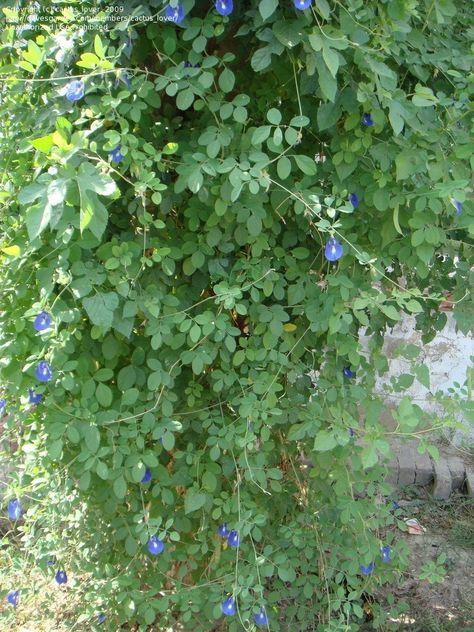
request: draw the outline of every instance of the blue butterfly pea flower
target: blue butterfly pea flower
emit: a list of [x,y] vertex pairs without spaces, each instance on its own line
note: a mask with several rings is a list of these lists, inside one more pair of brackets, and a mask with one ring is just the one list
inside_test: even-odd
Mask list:
[[1,416],[4,412],[7,404],[7,400],[5,399],[0,399],[0,414]]
[[454,198],[453,200],[452,198],[452,202],[456,210],[456,215],[458,215],[459,216],[462,212],[462,203],[458,200]]
[[55,575],[55,580],[59,585],[64,584],[66,584],[68,580],[66,572],[62,570],[58,570],[56,574]]
[[73,80],[67,84],[66,89],[65,95],[67,100],[74,102],[79,100],[84,97],[85,87],[85,83],[81,80]]
[[7,510],[9,519],[17,521],[21,516],[22,512],[22,506],[20,500],[16,499],[13,499],[8,502]]
[[333,262],[338,260],[342,257],[343,253],[343,248],[341,244],[333,237],[331,237],[326,244],[324,253],[327,260]]
[[230,596],[222,602],[221,607],[222,613],[227,616],[232,616],[236,614],[236,606],[234,597]]
[[226,16],[230,15],[233,11],[233,0],[216,0],[215,4],[216,12],[222,16]]
[[165,17],[170,21],[172,21],[179,25],[183,21],[185,16],[183,7],[181,2],[178,2],[178,5],[175,7],[173,7],[169,4],[166,8],[165,13]]
[[354,376],[355,378],[355,373],[352,371],[350,367],[345,367],[343,370],[343,374],[345,378],[352,379]]
[[387,563],[391,561],[391,547],[387,545],[388,546],[383,546],[381,549],[381,553],[382,561]]
[[36,331],[40,332],[50,328],[52,323],[52,319],[51,315],[44,311],[37,315],[34,321],[33,326]]
[[311,5],[312,0],[293,0],[293,3],[296,9],[303,11],[309,8]]
[[154,535],[149,538],[147,545],[148,551],[153,555],[157,555],[162,553],[164,549],[164,542],[161,540],[155,535]]
[[131,81],[126,71],[119,71],[118,75],[114,83],[114,88],[116,88],[119,86],[120,82],[122,82],[126,85],[129,90],[131,90]]
[[368,575],[372,574],[373,570],[374,570],[375,566],[374,562],[372,562],[366,566],[361,565],[360,568],[361,573],[364,575]]
[[355,210],[359,204],[359,199],[356,193],[350,193],[349,196],[349,201]]
[[363,125],[369,127],[374,125],[374,123],[373,121],[370,113],[364,113],[362,119],[362,121]]
[[51,380],[53,376],[53,373],[51,367],[47,361],[42,361],[38,363],[35,369],[35,375],[38,380],[42,382],[47,382]]
[[227,527],[227,523],[224,523],[220,525],[218,529],[218,533],[221,537],[226,538],[228,538],[230,531]]
[[148,467],[147,469],[146,467],[145,472],[141,481],[142,484],[147,483],[151,480],[152,476],[151,470]]
[[41,402],[43,398],[43,394],[37,394],[34,389],[29,388],[29,395],[28,400],[30,404],[37,404]]
[[97,621],[98,625],[100,625],[105,622],[106,618],[106,615],[103,613],[99,613],[97,616]]
[[12,591],[9,591],[6,597],[8,603],[9,603],[15,607],[18,603],[19,599],[20,591],[16,591],[10,590]]
[[122,161],[123,160],[125,156],[120,152],[122,145],[120,144],[113,149],[107,152],[111,156],[111,160],[118,163]]
[[236,530],[232,530],[229,534],[227,540],[228,540],[228,544],[232,547],[237,548],[240,546],[240,539],[239,532]]
[[254,615],[254,620],[257,626],[264,626],[268,625],[268,616],[264,607],[261,607],[258,613]]

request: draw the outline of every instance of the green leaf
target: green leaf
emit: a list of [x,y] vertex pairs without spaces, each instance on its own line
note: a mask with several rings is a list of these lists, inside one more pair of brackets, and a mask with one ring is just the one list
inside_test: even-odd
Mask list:
[[202,484],[203,488],[207,491],[212,493],[216,490],[217,486],[217,479],[215,475],[211,472],[209,471],[205,471],[202,477]]
[[291,567],[279,566],[278,569],[278,575],[280,579],[284,582],[288,582],[291,583],[295,581],[296,579],[296,575],[295,570]]
[[[25,219],[29,238],[31,241],[35,239],[47,228],[50,223],[56,225],[62,215],[63,209],[63,203],[67,193],[68,185],[68,177],[60,175],[56,178],[54,178],[48,174],[44,174],[38,178],[36,182],[22,189],[18,195],[18,200],[21,205],[28,206]],[[31,204],[37,200],[36,204]]]
[[218,82],[220,88],[223,92],[228,93],[232,91],[234,87],[235,81],[235,76],[233,72],[229,69],[225,68],[219,77]]
[[104,462],[100,461],[99,460],[96,466],[96,472],[99,477],[103,480],[107,480],[108,478],[109,472],[108,467]]
[[97,34],[96,33],[94,40],[94,50],[96,54],[100,59],[104,59],[105,57],[105,53],[106,51],[104,46],[99,35]]
[[319,82],[319,86],[324,97],[333,103],[335,101],[337,90],[337,82],[335,78],[329,71],[324,60],[323,59],[321,54],[319,52],[317,59],[316,65],[318,72]]
[[98,383],[96,390],[96,397],[99,404],[104,408],[109,408],[112,402],[113,398],[112,390],[106,385],[102,383]]
[[307,175],[311,176],[316,174],[317,170],[316,165],[313,159],[307,156],[303,155],[294,155],[293,157],[297,165],[301,171]]
[[253,54],[251,60],[251,67],[255,72],[259,72],[263,70],[268,67],[271,63],[271,51],[270,47],[266,46],[256,50]]
[[108,329],[112,326],[114,312],[117,308],[119,304],[119,300],[118,295],[114,292],[110,292],[106,293],[98,293],[91,297],[84,298],[82,303],[87,313],[89,318],[94,325]]
[[100,173],[95,166],[87,162],[82,162],[79,167],[76,178],[78,188],[80,197],[80,229],[82,233],[87,228],[94,234],[97,239],[100,239],[106,227],[108,219],[108,214],[107,210],[98,197],[98,195],[107,196],[112,195],[116,190],[116,186],[114,181],[110,176]]
[[261,16],[264,21],[272,15],[278,6],[278,0],[261,0],[259,3],[259,11]]
[[421,304],[415,299],[411,299],[406,302],[405,307],[409,312],[414,313],[419,313],[423,312],[423,308]]
[[415,88],[415,94],[412,98],[413,104],[417,107],[429,107],[433,106],[438,103],[438,99],[434,94],[431,88],[426,87],[421,85],[422,84],[417,84]]
[[100,60],[96,54],[88,52],[81,54],[81,57],[80,61],[76,62],[77,66],[88,69],[92,69],[96,68]]
[[252,136],[252,145],[256,145],[261,143],[265,141],[268,137],[271,131],[271,126],[261,126],[263,127],[256,128]]
[[415,369],[416,378],[425,388],[430,389],[430,373],[428,367],[425,365],[417,365]]
[[127,489],[127,486],[124,478],[122,475],[120,476],[114,480],[113,486],[113,490],[116,497],[121,500],[125,497]]
[[313,451],[328,451],[333,449],[337,444],[336,440],[333,433],[326,431],[322,430],[317,433],[315,437]]
[[376,450],[373,446],[369,446],[362,449],[360,455],[363,467],[368,468],[372,467],[377,464],[378,460],[378,455]]
[[277,173],[279,177],[283,180],[289,176],[291,172],[291,162],[286,156],[282,156],[277,163]]
[[253,236],[257,236],[261,233],[262,229],[262,222],[260,218],[256,215],[252,215],[248,218],[247,223],[247,228],[249,232],[249,234]]
[[36,149],[43,153],[47,154],[50,152],[53,145],[53,135],[52,134],[43,136],[30,141],[30,144]]
[[323,58],[329,71],[333,77],[337,77],[336,76],[339,66],[339,57],[337,52],[333,49],[325,45],[322,50]]
[[401,317],[398,311],[393,305],[383,304],[381,305],[380,306],[380,310],[389,318],[396,321],[399,321]]
[[282,119],[282,117],[281,113],[278,109],[274,108],[271,108],[267,113],[267,118],[270,123],[274,125],[279,125]]
[[90,451],[94,453],[98,450],[100,443],[100,433],[97,427],[93,425],[87,425],[83,427],[84,439],[87,447]]
[[206,494],[198,492],[195,489],[191,488],[186,493],[184,500],[185,515],[196,511],[203,507],[206,502]]
[[404,113],[404,109],[399,102],[395,101],[391,101],[389,104],[389,113],[388,117],[393,130],[396,136],[402,132],[404,125],[404,119],[402,115]]
[[194,93],[189,87],[179,92],[176,100],[176,104],[179,109],[184,111],[188,109],[192,104],[194,100]]

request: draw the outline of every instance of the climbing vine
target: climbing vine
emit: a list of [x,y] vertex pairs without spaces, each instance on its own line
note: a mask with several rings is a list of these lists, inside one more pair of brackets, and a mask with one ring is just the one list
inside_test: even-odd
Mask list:
[[[446,324],[446,314],[437,308],[449,293],[457,326],[467,334],[472,323],[472,257],[471,150],[468,115],[469,80],[468,4],[457,0],[356,0],[148,1],[46,2],[4,8],[0,38],[1,294],[0,321],[0,408],[14,466],[6,498],[12,545],[71,594],[80,594],[76,621],[116,631],[124,623],[152,629],[221,630],[356,630],[369,615],[377,628],[388,616],[370,597],[379,585],[397,582],[407,558],[403,543],[394,540],[394,527],[403,523],[383,479],[390,452],[389,432],[381,420],[386,405],[374,391],[375,379],[389,368],[382,350],[384,331],[411,313],[426,343]],[[402,392],[392,434],[419,438],[419,451],[436,452],[429,442],[430,419]],[[30,593],[17,568],[2,569],[11,622]],[[427,371],[417,368],[414,378],[429,386]],[[360,344],[361,327],[370,340],[368,352]]]

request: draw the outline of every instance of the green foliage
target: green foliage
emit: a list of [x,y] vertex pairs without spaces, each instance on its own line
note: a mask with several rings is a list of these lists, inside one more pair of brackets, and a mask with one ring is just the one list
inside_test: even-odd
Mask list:
[[[116,631],[123,621],[164,630],[176,625],[208,632],[221,615],[220,604],[231,593],[239,603],[238,616],[226,618],[227,630],[253,629],[253,615],[265,604],[272,630],[356,630],[364,618],[361,595],[395,578],[407,559],[402,545],[391,542],[396,517],[378,499],[390,490],[381,480],[390,448],[381,419],[384,405],[373,393],[376,375],[388,369],[381,348],[385,329],[410,312],[427,341],[446,323],[437,308],[445,292],[451,292],[457,324],[466,333],[472,325],[472,208],[468,198],[470,170],[467,4],[459,1],[377,2],[316,0],[310,11],[296,11],[291,1],[237,2],[230,18],[222,18],[206,4],[184,1],[186,19],[179,25],[159,20],[164,4],[123,2],[125,21],[107,22],[109,31],[79,30],[76,10],[90,10],[98,21],[108,16],[106,3],[73,2],[56,22],[44,18],[55,5],[45,1],[35,29],[17,30],[14,9],[4,9],[6,25],[1,34],[1,260],[0,395],[8,400],[7,430],[18,432],[17,470],[10,493],[32,497],[25,526],[31,560],[52,553],[83,578],[83,622],[98,609],[109,611],[105,627]],[[399,432],[413,436],[430,422],[405,396],[396,412]],[[344,256],[333,265],[324,258],[324,243],[332,235],[344,245]],[[241,547],[233,549],[216,532],[223,521],[240,532]],[[38,386],[33,369],[44,358],[54,367],[54,380]],[[414,375],[402,375],[394,389],[402,393],[415,379],[429,385],[429,375],[418,365]],[[71,78],[84,80],[85,96],[71,103],[63,93]],[[53,316],[53,327],[39,335],[32,327],[33,317],[43,309]],[[162,555],[148,554],[146,540],[155,534],[166,543]],[[368,356],[363,354],[357,332],[362,325],[370,339]],[[392,563],[380,562],[380,544],[392,544]],[[45,397],[34,409],[27,402],[28,387]],[[376,560],[373,575],[363,576],[359,567]],[[110,154],[119,144],[123,160],[114,162]],[[341,371],[350,365],[357,377],[347,380]],[[309,471],[302,467],[301,452],[313,463]],[[362,125],[363,114],[370,112],[374,126]],[[360,198],[356,208],[347,199],[352,191]],[[147,467],[153,481],[140,484]],[[63,489],[67,512],[57,497]],[[458,216],[453,199],[464,205]],[[351,439],[350,427],[362,441]]]

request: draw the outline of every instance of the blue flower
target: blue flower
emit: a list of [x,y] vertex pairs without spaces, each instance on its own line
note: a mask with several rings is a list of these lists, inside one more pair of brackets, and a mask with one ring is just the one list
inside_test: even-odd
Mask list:
[[120,152],[122,145],[120,144],[113,149],[107,152],[110,155],[113,162],[121,162],[124,158],[125,156]]
[[239,532],[236,530],[232,530],[229,534],[227,540],[228,538],[228,543],[231,547],[238,548],[240,545],[240,539]]
[[12,604],[10,605],[16,606],[18,603],[20,591],[16,591],[10,590],[12,591],[9,591],[6,598],[7,598],[8,603]]
[[49,566],[53,566],[55,562],[53,561],[55,560],[50,559],[48,561],[47,559],[46,565]]
[[359,199],[356,193],[350,193],[349,196],[349,201],[355,210],[359,204]]
[[162,553],[164,549],[164,545],[163,541],[159,539],[156,535],[154,535],[149,538],[147,545],[148,551],[153,555],[157,555]]
[[141,481],[141,483],[146,483],[150,481],[152,477],[152,474],[150,469],[148,468],[146,468],[145,472]]
[[230,532],[227,527],[227,523],[224,523],[220,525],[218,529],[218,533],[221,537],[228,538]]
[[[184,64],[184,68],[201,68],[201,64],[198,63],[193,65],[191,62],[187,61],[185,61]],[[183,76],[186,78],[188,78],[190,77],[189,73],[187,73]]]
[[52,317],[47,312],[43,311],[37,315],[34,321],[33,326],[35,330],[41,332],[51,327],[52,321]]
[[381,549],[381,555],[383,562],[390,562],[391,560],[391,547],[387,545],[388,546],[383,546]]
[[373,121],[370,113],[364,113],[362,119],[362,121],[363,125],[369,127],[374,125],[374,123]]
[[20,500],[16,499],[13,499],[9,501],[7,508],[8,516],[10,520],[15,520],[15,521],[19,519],[22,513],[22,508]]
[[268,617],[266,611],[264,607],[261,607],[258,613],[254,615],[254,620],[257,626],[266,626],[268,623]]
[[349,437],[352,438],[356,436],[356,435],[355,431],[351,428],[348,429]]
[[43,398],[43,394],[36,394],[34,389],[29,388],[29,396],[28,400],[30,404],[37,404],[41,402]]
[[312,0],[293,0],[293,5],[294,3],[295,8],[301,11],[308,9],[310,7]]
[[350,367],[345,367],[343,370],[343,374],[345,378],[352,379],[354,376],[355,378],[355,373],[352,371]]
[[122,71],[119,71],[118,75],[114,83],[114,88],[118,87],[121,81],[126,85],[129,90],[131,90],[131,81],[126,71],[120,70]]
[[106,618],[106,615],[103,613],[99,613],[97,617],[97,621],[98,625],[100,625],[105,622]]
[[84,97],[85,85],[82,80],[73,80],[67,84],[66,89],[65,96],[70,102],[74,102],[79,100]]
[[327,259],[332,262],[339,260],[343,254],[343,248],[341,244],[333,237],[331,237],[326,244],[324,253],[326,258]]
[[178,6],[174,8],[169,4],[166,8],[165,13],[165,17],[169,20],[179,24],[183,21],[185,16],[183,7],[181,2],[178,2]]
[[215,4],[216,12],[222,16],[226,16],[230,15],[233,11],[233,0],[216,0]]
[[401,508],[398,502],[396,501],[392,501],[391,507],[391,511],[395,511]]
[[55,575],[55,580],[59,585],[64,584],[66,584],[68,580],[66,572],[62,570],[58,570]]
[[0,415],[2,415],[6,407],[7,403],[6,399],[0,399]]
[[234,597],[231,596],[222,602],[221,607],[222,613],[227,616],[232,616],[236,614],[235,601]]
[[451,201],[454,206],[456,210],[456,215],[460,215],[462,212],[462,203],[458,200],[454,198]]
[[38,380],[42,382],[47,382],[51,380],[53,375],[52,369],[47,361],[42,361],[38,363],[38,364],[35,370],[35,375]]
[[363,575],[368,575],[372,574],[373,570],[374,570],[375,566],[374,562],[371,562],[369,565],[365,566],[361,565],[360,568],[360,570]]

